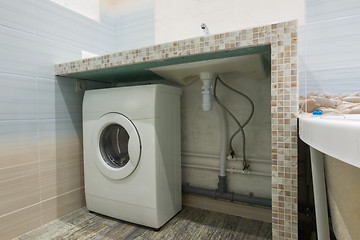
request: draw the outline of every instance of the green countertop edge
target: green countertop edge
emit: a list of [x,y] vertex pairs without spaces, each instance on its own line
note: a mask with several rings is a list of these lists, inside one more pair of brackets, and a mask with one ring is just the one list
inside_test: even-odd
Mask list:
[[63,74],[59,77],[64,77],[96,81],[108,83],[119,83],[132,82],[156,80],[162,80],[163,78],[147,69],[151,68],[179,64],[202,61],[215,59],[232,57],[263,53],[266,59],[270,59],[270,55],[271,49],[270,45],[261,45],[259,46],[238,48],[231,50],[222,50],[213,52],[183,56],[164,59],[144,62],[111,67],[95,70],[67,74]]

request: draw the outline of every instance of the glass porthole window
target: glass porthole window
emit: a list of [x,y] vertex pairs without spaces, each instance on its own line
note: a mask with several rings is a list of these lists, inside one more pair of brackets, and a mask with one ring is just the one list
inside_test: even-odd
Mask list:
[[93,159],[98,169],[107,177],[113,179],[123,179],[130,175],[137,167],[140,160],[141,152],[141,140],[137,129],[132,121],[122,114],[112,112],[104,115],[99,118],[93,128],[92,139],[92,146],[94,146],[94,152]]
[[106,164],[113,168],[122,168],[128,163],[130,159],[128,149],[130,136],[124,127],[118,124],[110,124],[104,128],[100,136],[99,144],[101,155]]

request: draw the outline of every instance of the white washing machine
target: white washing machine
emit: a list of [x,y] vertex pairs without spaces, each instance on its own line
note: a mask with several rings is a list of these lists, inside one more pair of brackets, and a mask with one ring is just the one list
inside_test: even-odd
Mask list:
[[125,87],[86,91],[83,104],[83,131],[85,186],[85,196],[88,210],[130,222],[155,228],[159,228],[180,211],[182,206],[181,195],[180,102],[181,89],[164,85],[143,85],[137,86]]

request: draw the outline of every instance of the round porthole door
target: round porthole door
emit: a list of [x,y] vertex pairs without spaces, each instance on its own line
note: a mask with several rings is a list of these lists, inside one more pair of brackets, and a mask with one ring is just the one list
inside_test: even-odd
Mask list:
[[123,179],[130,175],[136,168],[139,162],[141,153],[141,141],[137,130],[133,123],[125,116],[119,113],[109,113],[100,117],[97,121],[96,127],[93,130],[92,143],[95,148],[96,153],[95,162],[99,170],[106,176],[112,179]]

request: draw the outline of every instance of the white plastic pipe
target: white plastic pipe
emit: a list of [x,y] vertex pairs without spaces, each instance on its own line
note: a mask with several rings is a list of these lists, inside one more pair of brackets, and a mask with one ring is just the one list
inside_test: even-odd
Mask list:
[[216,101],[215,102],[217,107],[219,119],[220,119],[220,123],[221,129],[220,127],[221,133],[221,142],[220,161],[220,176],[226,176],[226,170],[227,150],[228,149],[227,142],[228,137],[227,132],[227,123],[226,119],[225,112],[224,108]]
[[203,101],[202,105],[203,111],[207,111],[205,112],[211,111],[212,107],[212,103],[211,86],[211,81],[214,79],[215,75],[214,73],[207,72],[203,72],[199,74],[200,78],[201,81],[202,79],[203,84],[202,89]]
[[[227,167],[226,172],[240,174],[246,175],[250,175],[266,177],[272,177],[272,175],[268,173],[252,171],[245,171],[241,169],[233,168],[228,168]],[[191,168],[209,170],[218,171],[221,170],[217,167],[209,166],[194,164],[182,163],[181,166],[187,168]]]
[[311,163],[313,183],[314,197],[315,206],[316,220],[318,240],[329,240],[330,238],[329,231],[328,212],[325,181],[324,166],[323,157],[323,153],[320,152],[312,147],[310,147]]

